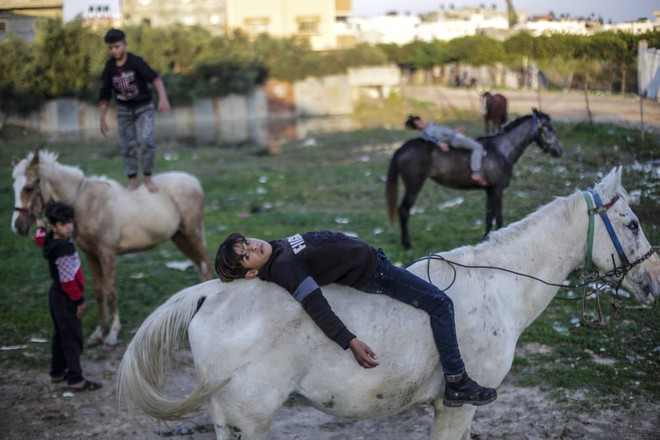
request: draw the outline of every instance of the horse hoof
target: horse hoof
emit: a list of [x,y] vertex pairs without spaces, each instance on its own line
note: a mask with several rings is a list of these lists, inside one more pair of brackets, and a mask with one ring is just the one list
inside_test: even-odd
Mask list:
[[118,345],[118,341],[115,339],[106,338],[104,342],[104,346],[108,348],[114,348]]
[[103,341],[102,340],[98,338],[90,337],[89,339],[88,337],[87,345],[90,347],[101,345]]

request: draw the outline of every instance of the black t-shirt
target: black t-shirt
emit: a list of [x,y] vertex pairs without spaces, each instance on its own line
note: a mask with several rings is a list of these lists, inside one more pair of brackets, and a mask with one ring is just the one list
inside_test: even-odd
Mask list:
[[108,60],[101,76],[102,83],[100,93],[100,102],[109,102],[112,97],[112,92],[114,91],[115,98],[118,104],[130,106],[135,106],[148,103],[152,100],[151,92],[148,85],[158,78],[158,75],[141,57],[128,53],[127,60],[123,66],[118,67],[114,58]]
[[344,348],[348,348],[348,343],[355,337],[334,313],[321,292],[320,286],[336,283],[359,288],[368,282],[374,273],[377,262],[377,250],[361,240],[340,233],[323,231],[319,232],[309,232],[270,242],[273,254],[259,272],[259,279],[274,282],[288,290],[324,332],[330,338]]

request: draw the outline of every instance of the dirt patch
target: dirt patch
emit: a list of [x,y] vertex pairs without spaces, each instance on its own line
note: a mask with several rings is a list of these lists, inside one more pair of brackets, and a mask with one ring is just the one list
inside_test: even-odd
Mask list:
[[[159,426],[153,420],[141,413],[132,414],[118,407],[114,386],[117,368],[123,350],[119,349],[106,353],[100,348],[89,349],[83,366],[88,377],[102,380],[105,386],[102,390],[65,397],[66,386],[51,384],[45,370],[29,370],[5,369],[0,386],[0,440],[49,439],[104,440],[157,439],[163,437],[205,439],[215,439],[210,419],[204,410],[192,414],[190,419]],[[598,409],[589,414],[568,409],[574,405],[555,401],[538,389],[518,387],[514,376],[510,375],[498,389],[500,396],[495,403],[478,409],[472,425],[472,439],[579,439],[588,438],[605,440],[627,438],[642,440],[657,438],[656,430],[660,423],[660,402],[630,401],[625,408],[611,409]],[[357,420],[337,418],[294,402],[283,407],[278,414],[266,440],[334,440],[345,439],[414,440],[429,439],[433,411],[427,406],[417,407],[392,417],[368,420]],[[182,396],[194,388],[196,380],[190,355],[184,355],[168,387],[168,394]],[[568,399],[578,403],[586,398],[578,391]],[[529,347],[525,350],[537,351],[539,347]]]

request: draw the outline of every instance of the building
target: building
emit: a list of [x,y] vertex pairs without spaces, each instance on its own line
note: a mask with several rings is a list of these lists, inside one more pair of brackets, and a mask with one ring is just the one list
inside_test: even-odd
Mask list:
[[[447,9],[442,8],[438,11],[419,15],[423,22],[418,26],[417,38],[422,41],[443,40],[447,41],[456,38],[474,35],[480,35],[499,32],[505,32],[509,30],[509,20],[507,11],[498,11],[494,5],[491,9],[480,7],[475,8]],[[519,18],[519,23],[524,22],[526,14],[516,11]]]
[[415,15],[400,15],[395,13],[386,15],[367,18],[354,18],[350,19],[351,29],[355,34],[355,38],[358,43],[380,44],[386,44],[391,43],[401,45],[406,44],[418,38],[417,29],[421,22],[420,17]]
[[41,19],[52,18],[62,18],[63,12],[63,0],[2,0],[0,3],[0,42],[12,35],[18,36],[29,42],[33,41],[37,21]]
[[347,45],[347,34],[342,34],[338,41],[337,22],[345,22],[350,13],[351,5],[350,0],[318,0],[314,1],[282,0],[275,2],[271,0],[253,0],[249,2],[242,0],[122,0],[122,9],[125,23],[137,25],[147,24],[155,27],[175,24],[198,25],[216,35],[230,32],[239,28],[253,37],[265,32],[275,37],[289,37],[296,36],[308,39],[312,48],[318,50],[335,48],[339,45]]

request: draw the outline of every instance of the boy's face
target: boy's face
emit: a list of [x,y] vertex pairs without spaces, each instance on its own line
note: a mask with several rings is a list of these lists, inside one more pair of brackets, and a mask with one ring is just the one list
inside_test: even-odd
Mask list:
[[126,55],[127,49],[127,44],[125,40],[108,44],[108,48],[110,52],[112,57],[116,60],[122,59]]
[[418,119],[414,121],[414,123],[415,127],[419,130],[422,130],[428,126],[426,125],[428,125],[426,121],[422,119]]
[[62,238],[67,239],[71,238],[74,230],[74,224],[72,220],[67,222],[57,222],[51,226],[52,231],[55,238]]
[[255,238],[246,238],[244,242],[234,244],[234,250],[237,254],[242,256],[241,261],[241,265],[248,270],[245,277],[248,278],[253,278],[258,275],[258,271],[266,264],[272,253],[272,247],[268,242]]

